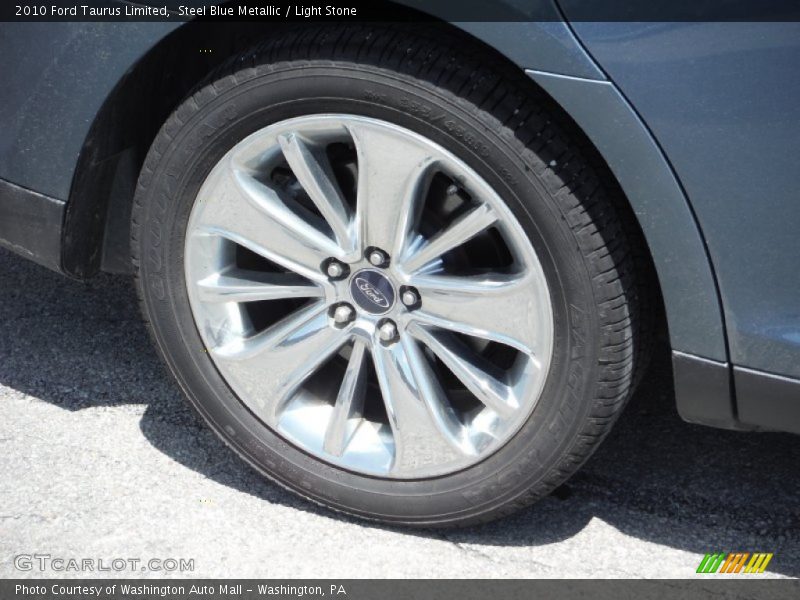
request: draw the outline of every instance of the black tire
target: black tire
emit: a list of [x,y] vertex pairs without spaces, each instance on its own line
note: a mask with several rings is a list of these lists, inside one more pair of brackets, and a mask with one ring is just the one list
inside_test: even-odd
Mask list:
[[[629,395],[634,375],[634,357],[643,344],[634,322],[639,310],[633,259],[614,202],[569,126],[548,101],[521,73],[490,62],[492,57],[460,38],[448,39],[440,31],[411,33],[395,27],[360,26],[307,28],[284,35],[230,61],[178,107],[157,136],[142,168],[133,207],[132,250],[142,308],[158,349],[193,406],[225,442],[268,478],[313,501],[346,513],[383,522],[421,526],[465,525],[488,521],[533,503],[564,482],[588,458],[609,430]],[[402,481],[360,475],[317,460],[269,430],[239,402],[204,351],[190,311],[183,271],[184,236],[188,217],[201,182],[220,157],[243,137],[273,122],[298,115],[339,111],[392,121],[436,141],[460,157],[496,188],[526,230],[541,260],[550,285],[555,325],[554,355],[543,394],[527,422],[505,446],[476,465],[448,476]]]

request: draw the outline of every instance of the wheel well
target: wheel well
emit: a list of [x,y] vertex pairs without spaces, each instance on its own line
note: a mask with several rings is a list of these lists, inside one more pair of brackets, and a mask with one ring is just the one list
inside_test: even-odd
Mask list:
[[[129,243],[131,207],[137,179],[146,155],[160,128],[177,106],[217,67],[287,26],[266,26],[261,23],[234,23],[230,24],[191,22],[177,29],[158,43],[128,71],[109,96],[91,127],[80,156],[69,200],[64,230],[62,266],[68,274],[81,278],[90,277],[100,270],[127,273],[131,269]],[[651,295],[653,312],[658,315],[656,330],[666,333],[666,323],[656,271],[644,236],[631,207],[611,170],[597,149],[565,110],[508,58],[476,38],[447,23],[439,22],[431,25],[463,40],[464,46],[483,54],[487,60],[514,75],[540,100],[547,102],[550,113],[561,117],[561,125],[580,146],[581,152],[594,166],[614,203],[631,245],[637,253],[637,264],[644,293]],[[199,48],[209,48],[211,52],[199,52]]]
[[[130,211],[137,178],[147,152],[159,129],[179,103],[215,68],[231,56],[241,52],[269,33],[263,24],[234,23],[230,24],[191,22],[179,28],[161,40],[122,77],[102,106],[91,127],[80,154],[68,202],[63,234],[62,267],[67,274],[80,278],[87,278],[102,270],[114,272],[130,272],[128,242]],[[200,48],[207,48],[212,52],[199,52]]]

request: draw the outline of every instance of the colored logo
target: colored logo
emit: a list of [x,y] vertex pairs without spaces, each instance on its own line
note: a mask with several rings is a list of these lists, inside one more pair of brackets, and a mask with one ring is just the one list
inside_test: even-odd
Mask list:
[[385,276],[378,271],[366,269],[355,274],[350,285],[350,292],[354,300],[362,309],[373,314],[382,314],[388,311],[395,302],[395,292],[393,286]]
[[735,553],[722,553],[706,554],[702,560],[696,571],[697,573],[710,574],[736,574],[740,573],[747,574],[763,573],[773,556],[773,553],[756,553],[739,552]]
[[382,308],[389,308],[389,302],[383,294],[369,282],[362,278],[356,278],[356,284],[363,294],[372,302]]

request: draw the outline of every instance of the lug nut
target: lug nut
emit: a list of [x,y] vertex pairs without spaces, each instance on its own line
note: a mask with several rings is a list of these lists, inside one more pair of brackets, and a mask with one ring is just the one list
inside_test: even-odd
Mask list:
[[346,304],[343,304],[335,308],[333,315],[334,321],[338,324],[345,324],[349,322],[353,319],[354,315],[354,310],[351,306]]
[[401,296],[402,303],[407,307],[412,307],[416,306],[419,301],[419,297],[417,293],[411,289],[406,289]]
[[345,266],[335,260],[331,260],[328,264],[326,268],[326,272],[329,277],[333,279],[337,279],[341,277],[345,274]]
[[385,321],[378,329],[378,336],[380,340],[386,343],[392,342],[397,338],[398,334],[397,328],[395,324],[391,321]]
[[376,249],[370,252],[368,258],[369,262],[374,266],[379,267],[385,265],[388,260],[386,254],[380,250]]

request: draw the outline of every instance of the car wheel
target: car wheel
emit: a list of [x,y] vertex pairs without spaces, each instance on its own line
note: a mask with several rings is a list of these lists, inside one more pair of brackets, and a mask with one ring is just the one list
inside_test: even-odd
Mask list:
[[445,34],[365,26],[307,28],[275,39],[228,62],[177,108],[156,137],[142,168],[133,208],[132,247],[142,307],[159,351],[194,407],[225,442],[267,477],[305,497],[340,511],[384,522],[435,526],[477,523],[509,513],[551,492],[585,461],[608,430],[630,392],[639,337],[635,273],[615,205],[558,110],[519,73],[487,62],[493,57]]

